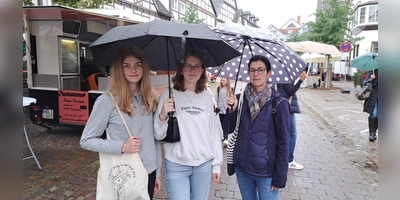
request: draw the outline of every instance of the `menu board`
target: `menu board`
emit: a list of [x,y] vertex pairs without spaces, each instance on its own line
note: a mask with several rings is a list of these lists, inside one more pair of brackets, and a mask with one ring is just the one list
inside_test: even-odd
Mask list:
[[81,91],[65,90],[58,90],[59,116],[59,122],[67,124],[77,124],[86,125],[89,115],[89,107],[88,92]]
[[60,39],[61,51],[61,62],[62,68],[61,70],[62,74],[79,74],[79,53],[78,42],[74,40],[64,39]]

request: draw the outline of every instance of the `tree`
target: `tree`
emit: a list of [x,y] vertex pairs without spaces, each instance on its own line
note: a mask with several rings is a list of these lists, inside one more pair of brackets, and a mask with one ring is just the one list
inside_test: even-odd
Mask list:
[[30,0],[23,0],[23,6],[33,6],[34,5],[32,1]]
[[[315,13],[316,21],[307,23],[309,30],[305,35],[308,40],[333,45],[339,49],[340,44],[347,41],[353,44],[363,39],[363,37],[354,37],[352,36],[350,28],[347,26],[348,22],[353,20],[352,14],[353,14],[352,8],[352,4],[347,0],[324,0],[324,3],[328,3],[325,9],[319,10]],[[328,73],[326,77],[331,77],[332,68],[329,65]],[[330,87],[331,78],[327,78],[328,83],[328,87]],[[330,55],[327,56],[330,57]]]
[[[74,8],[78,8],[82,9],[87,8],[100,8],[101,6],[105,4],[109,4],[114,2],[114,0],[52,0],[52,4],[56,4],[70,7]],[[31,0],[23,0],[23,5],[25,6],[34,5]]]
[[179,21],[185,23],[199,24],[204,22],[205,19],[199,19],[198,15],[197,10],[196,8],[192,6],[188,6],[184,17],[179,18]]
[[315,13],[316,21],[307,23],[309,30],[306,34],[307,39],[311,41],[319,42],[333,45],[339,47],[342,42],[347,41],[354,43],[363,39],[364,38],[358,37],[353,37],[351,34],[351,29],[347,26],[348,22],[353,20],[352,14],[352,10],[351,5],[348,0],[324,0],[329,4],[325,9],[319,10]]
[[301,33],[300,34],[298,30],[297,32],[294,33],[289,35],[286,41],[287,42],[298,42],[305,41],[306,39],[305,34]]

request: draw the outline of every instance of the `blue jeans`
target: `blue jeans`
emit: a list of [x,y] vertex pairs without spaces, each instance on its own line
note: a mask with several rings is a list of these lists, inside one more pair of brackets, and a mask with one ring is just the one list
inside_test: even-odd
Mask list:
[[168,199],[173,200],[208,200],[209,196],[211,182],[212,170],[212,161],[208,161],[198,166],[191,166],[181,165],[170,161],[166,159],[165,161],[166,169],[166,184],[168,196]]
[[289,163],[294,161],[294,152],[296,143],[297,135],[296,122],[295,115],[296,114],[292,113],[290,115],[290,133],[289,150]]
[[378,101],[376,101],[375,104],[373,112],[370,114],[369,118],[378,118]]
[[236,175],[241,195],[243,200],[278,200],[279,198],[280,190],[271,190],[272,177],[261,177],[252,175],[245,172],[235,167]]

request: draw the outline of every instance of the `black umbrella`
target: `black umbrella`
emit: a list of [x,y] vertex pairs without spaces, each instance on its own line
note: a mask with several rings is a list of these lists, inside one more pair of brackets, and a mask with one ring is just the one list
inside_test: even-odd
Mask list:
[[189,24],[156,19],[146,23],[120,27],[116,27],[107,32],[90,45],[95,64],[111,65],[115,57],[117,51],[122,47],[128,45],[135,45],[142,48],[149,62],[149,66],[151,70],[167,70],[169,66],[175,70],[179,61],[183,56],[185,50],[194,50],[203,56],[206,66],[217,66],[232,58],[241,55],[239,53],[218,36],[209,28],[203,24]]

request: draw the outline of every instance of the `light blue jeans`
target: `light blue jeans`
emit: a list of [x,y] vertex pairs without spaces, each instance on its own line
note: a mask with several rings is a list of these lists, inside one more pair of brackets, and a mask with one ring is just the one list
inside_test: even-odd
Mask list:
[[205,200],[209,199],[209,195],[211,182],[212,170],[212,161],[208,161],[198,166],[187,166],[178,164],[165,159],[166,171],[166,184],[168,196],[169,200]]
[[373,112],[370,114],[369,118],[378,118],[378,101],[376,101],[375,104]]
[[243,200],[278,200],[279,198],[280,190],[271,190],[272,177],[261,177],[252,175],[245,172],[235,167],[236,175],[241,195]]

